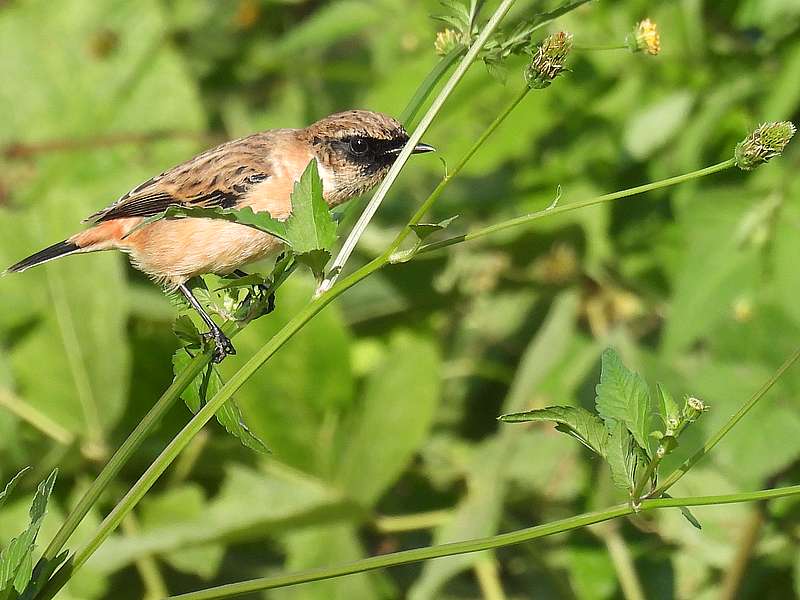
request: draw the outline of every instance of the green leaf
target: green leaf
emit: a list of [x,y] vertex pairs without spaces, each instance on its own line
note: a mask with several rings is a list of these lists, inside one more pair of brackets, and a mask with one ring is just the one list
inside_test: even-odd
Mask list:
[[681,409],[675,401],[670,392],[659,383],[656,385],[660,403],[661,415],[667,425],[671,421],[676,422],[680,420],[681,416]]
[[37,536],[46,512],[47,504],[57,476],[56,468],[45,481],[39,484],[29,512],[30,522],[28,528],[22,533],[11,541],[7,547],[0,552],[0,591],[8,594],[11,587],[18,593],[22,594],[31,579],[33,568],[33,554]]
[[180,342],[184,346],[188,346],[198,348],[202,346],[202,340],[201,335],[195,324],[188,315],[184,314],[177,317],[173,324],[173,331]]
[[[688,522],[698,530],[702,530],[702,526],[698,519],[695,517],[689,508],[685,506],[681,506],[679,509],[681,513]],[[672,498],[672,496],[666,493],[662,493],[662,497],[667,498]]]
[[322,182],[318,172],[316,160],[312,159],[295,185],[291,195],[292,213],[286,221],[286,240],[292,249],[298,261],[309,266],[318,278],[322,275],[324,266],[330,258],[330,250],[336,239],[336,224],[331,216],[329,208],[323,197]]
[[287,223],[271,217],[269,213],[264,211],[254,212],[251,206],[246,206],[238,209],[230,208],[219,208],[193,207],[178,205],[173,205],[160,213],[146,218],[129,232],[126,237],[150,224],[163,219],[202,218],[222,220],[247,226],[275,236],[288,242]]
[[616,422],[611,431],[611,435],[608,441],[607,458],[614,484],[621,489],[632,492],[634,488],[638,461],[636,442],[622,422]]
[[[251,431],[244,421],[242,413],[235,399],[231,398],[216,412],[216,419],[225,429],[229,433],[238,439],[244,446],[259,452],[268,453],[269,451],[265,444]],[[199,374],[184,391],[182,397],[188,408],[195,413],[212,397],[222,388],[223,382],[219,372],[213,364],[209,364],[203,373]],[[185,369],[192,360],[192,356],[184,349],[178,349],[173,356],[173,368],[175,376]]]
[[394,336],[382,365],[373,371],[367,382],[363,401],[352,421],[341,433],[345,443],[339,463],[335,468],[335,478],[350,496],[367,506],[371,506],[400,475],[426,437],[432,424],[439,399],[440,363],[436,348],[430,339],[408,334]]
[[[271,449],[280,460],[311,473],[329,473],[334,441],[330,433],[330,420],[357,399],[351,367],[350,333],[339,311],[332,307],[320,314],[298,333],[238,391],[236,396],[251,428],[261,439],[268,440]],[[281,289],[275,312],[267,318],[253,322],[236,337],[237,355],[229,357],[219,366],[224,377],[234,373],[271,337],[284,326],[306,304],[313,289],[311,277],[292,277]]]
[[537,409],[525,412],[507,414],[500,417],[500,421],[511,422],[548,421],[557,423],[556,429],[572,436],[596,453],[605,457],[608,438],[608,432],[605,427],[603,420],[596,415],[581,407],[563,406],[554,406],[541,409]]
[[16,474],[6,485],[2,492],[0,492],[0,509],[6,501],[8,497],[16,486],[20,479],[31,467],[25,467]]
[[[189,483],[167,489],[161,494],[150,497],[142,503],[140,517],[142,538],[154,535],[170,537],[184,524],[196,525],[209,517],[209,506],[202,488],[196,484]],[[223,544],[207,543],[193,543],[184,548],[164,553],[162,558],[173,567],[184,572],[195,574],[204,579],[210,579],[216,575],[224,555],[224,548]],[[165,546],[169,546],[169,541],[165,540]],[[125,536],[129,541],[131,536]]]
[[650,454],[648,437],[650,432],[650,395],[645,381],[637,374],[627,369],[616,352],[610,348],[603,353],[601,363],[602,364],[600,382],[596,387],[596,406],[599,414],[605,422],[611,431],[617,421],[623,423],[633,435],[637,443]]
[[415,233],[419,239],[421,241],[434,234],[445,229],[454,221],[459,217],[459,215],[455,215],[437,223],[419,223],[410,225],[410,227]]

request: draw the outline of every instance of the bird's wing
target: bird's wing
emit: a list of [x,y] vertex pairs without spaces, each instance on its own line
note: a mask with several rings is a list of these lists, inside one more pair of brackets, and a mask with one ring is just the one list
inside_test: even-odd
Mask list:
[[207,151],[139,185],[108,207],[88,217],[85,221],[98,222],[131,217],[145,217],[159,214],[171,206],[215,207],[234,208],[252,186],[268,178],[272,170],[269,161],[271,143],[267,134],[256,134],[245,138],[232,141]]

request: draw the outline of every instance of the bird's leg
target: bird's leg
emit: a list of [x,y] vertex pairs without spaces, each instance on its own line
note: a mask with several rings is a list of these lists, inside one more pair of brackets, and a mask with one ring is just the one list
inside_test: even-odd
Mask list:
[[220,328],[205,311],[202,306],[194,296],[191,291],[185,284],[177,286],[189,303],[197,312],[209,328],[209,332],[203,335],[213,339],[215,346],[212,358],[214,363],[220,363],[228,355],[235,355],[236,351],[228,337],[224,334]]

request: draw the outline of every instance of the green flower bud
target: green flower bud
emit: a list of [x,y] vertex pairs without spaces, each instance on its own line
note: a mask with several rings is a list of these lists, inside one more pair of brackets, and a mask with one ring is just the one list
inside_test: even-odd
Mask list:
[[734,155],[736,166],[743,170],[751,170],[777,156],[781,154],[797,130],[792,123],[787,121],[765,123],[756,128],[749,136],[737,144]]
[[701,399],[693,397],[688,397],[686,401],[683,412],[685,420],[690,423],[695,421],[702,413],[708,410],[708,408]]

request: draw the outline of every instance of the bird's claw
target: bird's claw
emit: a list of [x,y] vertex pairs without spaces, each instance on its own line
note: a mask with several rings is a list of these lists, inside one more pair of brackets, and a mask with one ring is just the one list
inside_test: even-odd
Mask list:
[[220,363],[229,355],[235,355],[236,351],[229,338],[219,329],[212,329],[212,330],[202,335],[205,341],[209,340],[213,341],[214,347],[212,358],[212,362],[216,364]]

